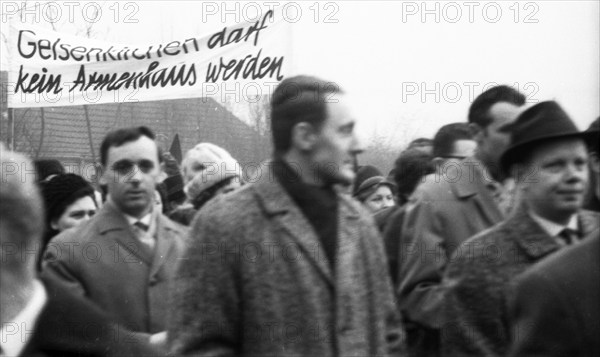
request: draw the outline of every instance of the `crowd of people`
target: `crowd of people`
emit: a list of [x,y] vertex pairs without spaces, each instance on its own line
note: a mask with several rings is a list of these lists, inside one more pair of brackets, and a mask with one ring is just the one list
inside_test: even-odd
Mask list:
[[[126,127],[107,133],[100,147],[101,172],[97,183],[67,172],[57,160],[32,160],[1,145],[2,183],[0,191],[1,285],[1,356],[153,356],[170,355],[233,356],[600,356],[600,206],[599,117],[583,132],[555,100],[528,104],[523,93],[502,84],[481,93],[471,104],[466,121],[442,126],[432,139],[418,138],[402,151],[387,175],[372,165],[357,165],[363,150],[355,131],[356,120],[343,91],[316,77],[298,76],[282,80],[271,97],[271,127],[274,151],[265,172],[254,182],[244,182],[243,167],[227,150],[211,143],[200,143],[186,153],[181,163],[158,147],[152,130],[146,127]],[[35,180],[26,170],[35,165]]]

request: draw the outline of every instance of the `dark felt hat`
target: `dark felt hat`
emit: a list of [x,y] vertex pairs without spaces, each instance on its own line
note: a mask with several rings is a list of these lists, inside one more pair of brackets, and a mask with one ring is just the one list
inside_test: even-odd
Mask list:
[[385,179],[380,171],[373,166],[367,165],[359,167],[355,179],[353,196],[362,201],[372,194],[382,185],[389,186],[393,193],[395,191],[396,185]]
[[366,165],[357,167],[356,175],[354,181],[354,186],[353,195],[356,195],[356,193],[363,182],[368,179],[375,176],[383,176],[380,170],[375,167],[371,165]]
[[565,111],[554,101],[545,101],[535,105],[522,112],[514,122],[501,129],[502,131],[511,133],[511,143],[501,156],[500,161],[501,169],[508,175],[511,165],[521,160],[524,153],[531,151],[532,147],[541,143],[547,142],[548,140],[575,137],[579,137],[585,140],[590,136],[590,132],[580,132],[573,121]]
[[597,153],[600,151],[600,117],[595,120],[591,124],[586,131],[590,136],[586,138],[587,142],[589,151]]

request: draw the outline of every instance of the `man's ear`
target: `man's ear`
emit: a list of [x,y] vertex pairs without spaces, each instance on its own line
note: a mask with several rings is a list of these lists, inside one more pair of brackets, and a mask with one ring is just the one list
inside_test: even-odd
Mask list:
[[534,182],[536,173],[535,166],[522,163],[518,163],[512,165],[510,169],[510,177],[514,180],[516,184],[529,183]]
[[107,169],[104,166],[100,166],[99,169],[98,184],[101,185],[107,185],[108,183],[108,181],[106,177],[107,173]]
[[435,157],[432,159],[432,163],[433,163],[435,167],[442,166],[443,162],[444,164],[445,159],[441,157]]
[[310,124],[306,122],[301,122],[292,127],[292,146],[302,151],[310,151],[314,146],[316,142],[317,138],[317,134],[315,128]]
[[600,157],[598,153],[590,153],[589,157],[590,169],[592,171],[597,174],[600,173]]
[[59,228],[58,224],[57,219],[53,219],[50,223],[51,228],[55,230],[59,230]]

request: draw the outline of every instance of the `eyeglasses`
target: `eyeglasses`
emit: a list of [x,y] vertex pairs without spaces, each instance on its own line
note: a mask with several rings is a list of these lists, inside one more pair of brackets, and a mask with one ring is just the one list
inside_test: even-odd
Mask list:
[[444,159],[455,159],[462,160],[466,158],[467,156],[448,155],[444,156],[441,157]]
[[122,175],[126,175],[132,173],[136,165],[140,170],[140,171],[144,173],[148,173],[153,170],[155,166],[153,161],[143,159],[136,162],[128,160],[120,160],[114,163],[111,168],[116,172]]

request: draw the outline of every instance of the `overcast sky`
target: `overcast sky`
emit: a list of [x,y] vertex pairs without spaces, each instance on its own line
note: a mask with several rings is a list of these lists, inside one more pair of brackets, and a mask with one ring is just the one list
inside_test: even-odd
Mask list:
[[[291,35],[293,74],[299,73],[315,75],[339,83],[354,99],[356,114],[361,123],[359,127],[366,137],[376,134],[384,136],[399,146],[418,136],[431,137],[440,126],[447,123],[466,120],[467,109],[474,96],[493,83],[503,83],[516,86],[533,102],[554,99],[561,103],[582,129],[600,114],[600,89],[599,1],[565,1],[427,2],[424,9],[421,1],[387,1],[297,2],[303,13],[297,15],[295,3],[286,7],[289,21],[295,21]],[[107,2],[102,5],[102,15],[92,29],[95,38],[123,43],[143,43],[168,41],[186,36],[203,34],[254,13],[255,5],[263,1],[226,5],[229,15],[221,2],[140,1],[136,2]],[[68,8],[63,7],[63,17],[56,25],[59,31],[74,33],[82,28],[82,4],[74,10],[74,23],[67,22]],[[2,69],[6,69],[6,51],[2,43]],[[278,9],[282,9],[285,3],[280,2]]]

